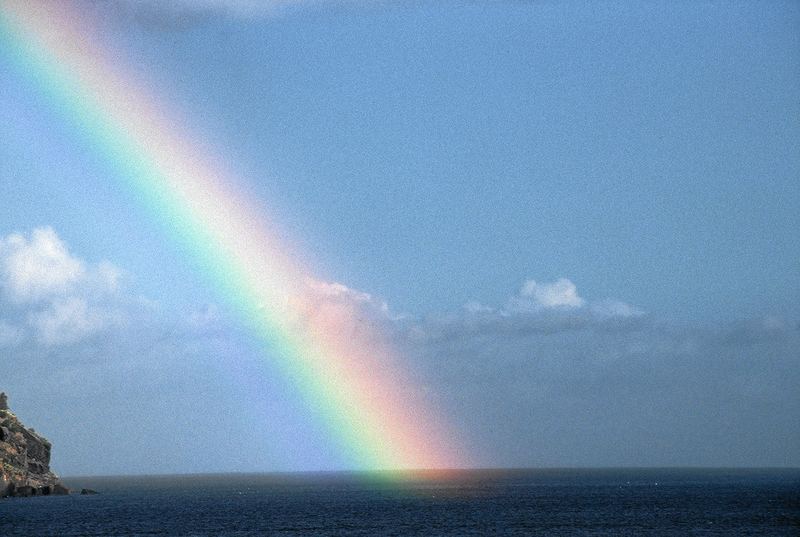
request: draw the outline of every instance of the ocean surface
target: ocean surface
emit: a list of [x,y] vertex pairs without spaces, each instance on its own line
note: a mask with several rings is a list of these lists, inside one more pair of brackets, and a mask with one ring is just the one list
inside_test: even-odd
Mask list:
[[800,469],[752,470],[643,469],[549,470],[503,470],[429,474],[397,481],[380,476],[348,473],[167,476],[141,477],[64,478],[69,487],[97,489],[99,495],[0,499],[0,536],[234,536],[357,535],[370,536],[415,535],[533,535],[553,536],[640,535],[677,536],[745,535],[800,536]]

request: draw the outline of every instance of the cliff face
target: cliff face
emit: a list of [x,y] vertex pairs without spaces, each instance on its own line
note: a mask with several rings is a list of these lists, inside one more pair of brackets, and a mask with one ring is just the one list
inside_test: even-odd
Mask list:
[[5,394],[0,393],[0,497],[63,494],[69,492],[60,482],[58,478],[49,468],[51,448],[51,443],[31,429],[26,428],[8,408]]

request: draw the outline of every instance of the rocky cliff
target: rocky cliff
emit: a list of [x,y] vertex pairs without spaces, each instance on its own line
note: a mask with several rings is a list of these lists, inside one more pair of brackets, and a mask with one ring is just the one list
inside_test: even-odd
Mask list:
[[51,446],[50,442],[31,429],[25,427],[8,408],[7,399],[5,393],[0,393],[0,497],[13,496],[24,496],[58,494],[65,494],[69,492],[60,482],[58,477],[49,469]]

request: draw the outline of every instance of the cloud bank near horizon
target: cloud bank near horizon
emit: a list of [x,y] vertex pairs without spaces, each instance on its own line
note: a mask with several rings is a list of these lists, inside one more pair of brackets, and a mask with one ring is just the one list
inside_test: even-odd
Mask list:
[[[306,290],[310,316],[343,314],[360,319],[366,329],[383,334],[398,350],[428,403],[442,409],[469,439],[486,466],[745,465],[798,465],[800,402],[795,394],[800,381],[800,324],[776,316],[707,327],[671,324],[618,299],[588,300],[567,277],[550,282],[529,279],[496,306],[472,302],[452,311],[421,316],[394,312],[384,300],[342,284],[309,279]],[[108,261],[91,263],[74,254],[51,227],[0,237],[0,373],[5,389],[24,402],[25,394],[55,393],[69,407],[67,423],[59,415],[46,420],[55,444],[69,452],[62,459],[68,472],[80,473],[91,451],[109,442],[123,446],[119,460],[137,461],[140,468],[118,467],[106,460],[102,471],[240,471],[265,468],[285,454],[274,453],[250,422],[229,419],[260,406],[260,421],[276,436],[293,434],[297,426],[285,404],[280,379],[264,377],[262,359],[224,306],[204,303],[188,311],[166,311],[158,302],[135,296],[124,271]],[[176,445],[165,449],[177,466],[157,466],[137,455],[140,445],[129,441],[130,426],[146,437],[176,435]],[[69,447],[74,422],[97,423],[103,433],[81,439],[82,445]],[[247,457],[231,462],[224,458],[242,438],[262,446]],[[186,457],[218,452],[221,463],[215,468],[187,466]],[[216,403],[200,416],[193,411],[198,392]],[[283,461],[292,469],[307,468],[308,460]],[[169,417],[155,421],[148,416],[162,415],[169,408]],[[81,404],[90,393],[92,405]]]

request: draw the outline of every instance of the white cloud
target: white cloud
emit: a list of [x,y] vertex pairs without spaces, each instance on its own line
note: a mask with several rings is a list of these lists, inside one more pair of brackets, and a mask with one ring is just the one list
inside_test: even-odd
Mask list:
[[370,303],[374,300],[371,295],[367,293],[352,289],[340,283],[334,282],[327,282],[308,278],[306,281],[306,286],[309,292],[323,298],[346,301],[351,301],[357,303]]
[[17,303],[28,303],[66,294],[81,280],[86,277],[86,268],[83,262],[69,254],[65,245],[58,237],[51,227],[36,228],[29,238],[19,234],[12,234],[0,240],[0,284],[8,298]]
[[499,307],[483,304],[476,301],[468,302],[459,310],[418,317],[399,315],[391,310],[386,302],[366,293],[339,283],[308,279],[303,292],[293,298],[289,311],[294,324],[304,330],[308,322],[324,323],[337,330],[347,327],[369,327],[377,334],[383,334],[399,344],[427,345],[439,341],[477,341],[483,338],[495,338],[500,336],[515,340],[533,335],[552,334],[571,331],[592,330],[613,332],[640,328],[646,319],[643,310],[617,300],[590,302],[580,297],[576,287],[569,279],[562,278],[552,282],[539,283],[533,280],[526,281],[518,292]]
[[38,340],[44,345],[49,346],[75,343],[96,333],[107,325],[111,317],[105,310],[90,306],[85,298],[70,297],[63,299],[57,299],[45,309],[29,316],[29,323],[36,331]]
[[490,313],[495,312],[493,308],[486,306],[476,301],[471,301],[464,304],[463,309],[467,312],[473,314]]
[[538,283],[534,280],[527,280],[523,285],[518,295],[509,301],[509,309],[526,311],[527,310],[547,308],[577,308],[583,306],[586,302],[578,295],[576,285],[567,278],[561,278],[553,282],[547,283]]
[[[120,269],[107,261],[91,265],[73,254],[50,226],[33,229],[29,235],[14,233],[0,239],[0,298],[5,298],[10,313],[16,316],[20,323],[27,323],[37,341],[47,346],[75,343],[98,332],[119,319],[120,314],[112,303],[117,299],[123,273]],[[0,327],[0,344],[18,343],[22,338],[21,327]]]
[[342,284],[307,279],[304,296],[295,298],[297,302],[292,310],[299,316],[295,321],[301,324],[311,318],[322,319],[348,318],[361,324],[368,323],[375,328],[399,338],[418,342],[445,339],[474,338],[502,333],[519,335],[553,333],[591,328],[606,330],[617,330],[639,326],[644,313],[641,309],[617,300],[610,299],[596,302],[588,302],[579,295],[575,284],[565,277],[555,281],[542,283],[526,280],[518,293],[507,300],[505,306],[495,307],[472,301],[465,304],[461,310],[436,314],[421,318],[393,313],[387,303],[367,293],[353,289]]
[[445,340],[453,341],[496,336],[503,333],[507,337],[527,337],[534,334],[552,334],[560,332],[587,329],[614,331],[639,327],[645,314],[641,309],[614,299],[592,302],[581,298],[574,283],[564,277],[553,282],[541,283],[531,280],[525,281],[519,292],[506,301],[505,306],[494,307],[475,302],[469,302],[459,311],[429,316],[423,319],[407,319],[399,324],[400,332],[410,340],[418,342]]
[[636,307],[617,300],[605,300],[591,305],[591,308],[596,314],[607,317],[634,317],[644,315],[644,311]]
[[116,293],[120,287],[123,275],[123,271],[108,261],[101,261],[91,273],[92,282],[97,290],[103,293]]
[[314,311],[335,309],[342,313],[379,320],[397,318],[392,316],[387,303],[367,293],[353,289],[337,282],[327,282],[310,278],[306,278],[305,295],[302,299],[304,303],[302,310],[312,314]]

